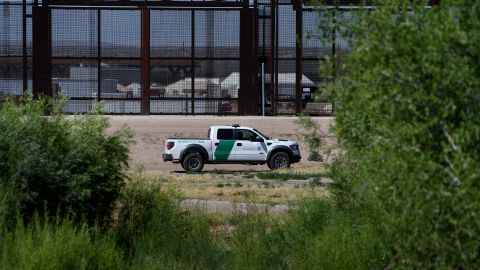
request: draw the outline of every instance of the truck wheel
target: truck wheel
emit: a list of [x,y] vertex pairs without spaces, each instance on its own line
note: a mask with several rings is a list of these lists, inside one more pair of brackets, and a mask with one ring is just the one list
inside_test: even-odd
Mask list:
[[203,158],[200,153],[194,152],[196,153],[191,153],[189,154],[183,159],[182,166],[186,171],[193,172],[199,172],[203,169],[204,165],[204,161]]
[[267,164],[268,164],[268,167],[273,170],[283,168],[289,168],[290,166],[290,158],[288,154],[284,152],[278,152],[274,154],[273,154]]

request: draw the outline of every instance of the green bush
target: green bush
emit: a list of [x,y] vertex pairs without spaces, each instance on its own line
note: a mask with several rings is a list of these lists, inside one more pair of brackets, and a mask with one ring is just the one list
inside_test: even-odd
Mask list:
[[24,99],[16,102],[9,100],[0,108],[0,176],[2,188],[13,188],[14,198],[2,196],[2,201],[8,202],[8,212],[0,212],[9,222],[16,219],[16,215],[10,215],[18,208],[22,216],[27,220],[36,212],[70,217],[78,219],[85,218],[92,224],[97,218],[101,221],[109,218],[125,178],[125,173],[128,168],[128,161],[130,133],[124,129],[112,135],[105,134],[109,123],[105,117],[95,114],[68,117],[61,112],[64,101],[43,99],[37,100]]
[[160,268],[171,269],[219,269],[226,259],[225,252],[218,244],[210,231],[212,224],[210,218],[199,212],[183,212],[178,204],[180,197],[175,191],[164,189],[153,181],[140,175],[136,175],[129,181],[120,198],[118,214],[115,231],[118,243],[131,255],[133,267],[140,269]]
[[316,122],[309,116],[300,116],[294,121],[297,126],[305,132],[300,134],[303,136],[305,144],[307,145],[309,153],[307,159],[311,161],[323,161],[323,156],[319,152],[322,146],[322,140],[320,136],[320,125]]
[[296,210],[289,212],[285,218],[274,217],[261,213],[254,213],[239,217],[236,231],[232,238],[232,254],[234,258],[235,269],[379,269],[386,264],[385,260],[388,256],[388,250],[383,239],[378,226],[357,218],[352,214],[337,207],[335,203],[314,198],[305,200]]
[[3,237],[0,241],[0,269],[29,269],[33,270],[50,269],[122,269],[127,268],[128,262],[123,260],[121,251],[116,248],[115,239],[110,235],[105,233],[101,233],[98,228],[89,228],[86,223],[76,227],[75,222],[66,220],[43,218],[39,219],[37,215],[28,226],[24,227],[21,220],[12,231],[5,233]]
[[0,235],[3,230],[14,227],[16,221],[13,217],[17,216],[18,203],[16,199],[16,195],[14,186],[10,183],[5,183],[0,179]]
[[478,2],[446,0],[441,5],[426,9],[407,1],[382,1],[379,7],[360,18],[352,28],[351,44],[352,54],[345,59],[343,75],[329,87],[335,96],[337,108],[336,129],[339,143],[345,151],[344,158],[334,168],[334,173],[344,201],[354,205],[370,205],[385,209],[384,231],[389,238],[392,255],[389,268],[441,268],[474,269],[480,266],[478,255],[480,251],[480,202],[479,198],[480,178],[480,63],[480,6]]

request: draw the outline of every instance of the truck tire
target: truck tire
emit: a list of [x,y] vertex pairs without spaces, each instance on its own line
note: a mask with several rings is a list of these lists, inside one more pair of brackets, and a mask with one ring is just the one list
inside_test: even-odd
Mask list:
[[197,152],[193,152],[195,153],[190,153],[186,155],[182,162],[182,166],[186,171],[191,172],[199,172],[203,169],[204,165],[204,161],[202,155]]
[[277,152],[272,155],[267,163],[268,167],[273,170],[278,169],[285,168],[289,168],[290,166],[290,158],[288,154],[284,152]]

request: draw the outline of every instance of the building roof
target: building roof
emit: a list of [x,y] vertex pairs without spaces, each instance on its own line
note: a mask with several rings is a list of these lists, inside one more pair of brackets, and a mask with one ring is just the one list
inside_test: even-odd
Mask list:
[[[221,85],[223,89],[230,89],[234,87],[239,88],[240,77],[240,73],[238,72],[232,72],[229,76],[222,81]],[[296,74],[294,73],[279,73],[278,76],[278,82],[280,85],[283,84],[293,84],[294,86],[296,79]],[[315,83],[306,76],[302,74],[302,86],[305,87],[314,87]],[[270,74],[266,74],[265,79],[267,83],[270,81]]]
[[[208,90],[208,84],[211,83],[209,84],[219,85],[220,83],[220,78],[215,78],[217,77],[212,78],[196,77],[195,76],[194,85],[195,90],[204,91]],[[186,90],[191,89],[192,85],[192,79],[190,78],[184,78],[165,87],[166,92],[171,91],[182,91]]]

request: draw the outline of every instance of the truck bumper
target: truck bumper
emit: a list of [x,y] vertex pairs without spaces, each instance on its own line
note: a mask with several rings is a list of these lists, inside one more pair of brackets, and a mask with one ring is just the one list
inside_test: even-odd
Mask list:
[[301,155],[293,155],[292,163],[296,163],[300,162],[301,158]]
[[173,155],[171,154],[163,154],[163,161],[173,161]]

